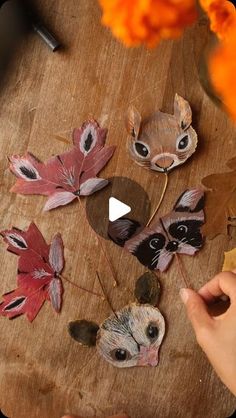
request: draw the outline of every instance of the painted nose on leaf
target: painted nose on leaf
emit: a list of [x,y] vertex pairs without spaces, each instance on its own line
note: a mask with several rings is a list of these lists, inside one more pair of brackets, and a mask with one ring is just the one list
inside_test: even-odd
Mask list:
[[140,351],[140,358],[138,364],[138,366],[150,366],[155,367],[158,363],[158,348],[151,347],[147,347],[141,346]]
[[170,252],[174,252],[177,251],[179,245],[177,241],[170,241],[166,247],[166,250]]
[[162,157],[158,159],[155,163],[155,165],[159,168],[163,169],[164,171],[171,167],[174,162],[173,158],[166,156],[167,157]]

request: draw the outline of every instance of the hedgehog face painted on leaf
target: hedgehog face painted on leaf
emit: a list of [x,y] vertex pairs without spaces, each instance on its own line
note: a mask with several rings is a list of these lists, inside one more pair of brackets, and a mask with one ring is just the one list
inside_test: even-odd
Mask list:
[[136,302],[128,305],[119,311],[115,312],[110,316],[99,326],[95,323],[84,320],[78,320],[69,323],[69,333],[75,340],[84,345],[91,346],[96,346],[99,353],[103,358],[114,366],[121,368],[139,366],[157,366],[159,359],[159,351],[165,332],[165,323],[164,318],[159,310],[155,307],[158,301],[160,292],[160,286],[154,273],[146,273],[137,280],[135,290]]

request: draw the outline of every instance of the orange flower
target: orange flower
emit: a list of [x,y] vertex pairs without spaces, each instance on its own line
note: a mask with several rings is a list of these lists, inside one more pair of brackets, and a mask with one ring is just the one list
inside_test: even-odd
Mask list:
[[214,51],[209,60],[209,71],[213,86],[221,98],[227,110],[236,122],[236,80],[235,76],[236,72],[236,10],[234,5],[230,1],[224,0],[200,0],[200,4],[207,13],[209,17],[211,25],[211,30],[214,31],[221,40],[218,48]]
[[230,38],[220,44],[220,45],[210,58],[209,65],[211,79],[215,89],[221,97],[227,111],[231,114],[232,118],[236,121],[236,54],[236,27],[231,32]]
[[110,27],[114,35],[121,40],[128,46],[134,46],[143,43],[151,47],[155,46],[162,38],[174,38],[180,35],[186,26],[194,22],[197,16],[196,9],[196,0],[99,0],[103,10],[103,16],[102,20],[105,26]]
[[207,13],[209,17],[211,24],[211,30],[217,34],[220,39],[224,39],[230,36],[230,32],[233,27],[236,27],[236,10],[234,5],[230,1],[224,0],[199,0],[202,7]]

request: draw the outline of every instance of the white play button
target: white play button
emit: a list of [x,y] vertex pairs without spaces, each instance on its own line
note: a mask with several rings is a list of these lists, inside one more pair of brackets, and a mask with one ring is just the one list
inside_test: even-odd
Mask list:
[[109,221],[113,222],[118,219],[130,212],[131,210],[130,206],[129,206],[117,199],[113,197],[110,197],[109,200]]
[[104,188],[98,193],[94,193],[90,199],[86,199],[86,213],[88,221],[92,229],[100,236],[105,239],[110,239],[108,235],[108,227],[109,223],[114,225],[114,220],[122,216],[134,219],[142,225],[146,225],[151,215],[151,206],[148,194],[140,185],[133,180],[125,177],[111,177],[109,180],[109,186]]

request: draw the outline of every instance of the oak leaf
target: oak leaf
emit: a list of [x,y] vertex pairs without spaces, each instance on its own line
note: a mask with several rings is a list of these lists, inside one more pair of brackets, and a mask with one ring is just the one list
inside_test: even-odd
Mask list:
[[230,251],[224,253],[224,262],[223,266],[222,271],[229,271],[236,270],[236,248],[235,248]]
[[202,179],[202,184],[209,189],[206,193],[206,203],[205,207],[206,219],[206,224],[203,226],[202,231],[210,240],[220,234],[228,235],[228,228],[231,224],[232,219],[236,218],[236,156],[234,158],[228,161],[227,165],[232,171],[220,173],[210,175]]

